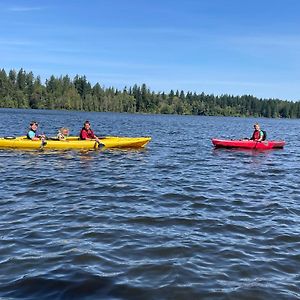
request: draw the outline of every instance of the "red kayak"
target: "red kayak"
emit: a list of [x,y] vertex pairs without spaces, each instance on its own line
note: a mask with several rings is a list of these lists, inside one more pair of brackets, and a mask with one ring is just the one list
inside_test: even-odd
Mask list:
[[266,150],[278,148],[283,148],[285,144],[285,141],[263,141],[259,142],[245,139],[246,140],[230,140],[216,139],[212,139],[212,142],[215,147],[220,148],[240,148],[249,149]]

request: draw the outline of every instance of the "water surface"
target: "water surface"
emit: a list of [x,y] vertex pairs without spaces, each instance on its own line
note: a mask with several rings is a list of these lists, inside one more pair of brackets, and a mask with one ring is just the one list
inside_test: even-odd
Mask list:
[[[40,122],[40,129],[50,135],[55,134],[57,127],[68,126],[73,134],[78,134],[84,120],[89,119],[96,133],[106,135],[153,136],[152,141],[145,150],[65,151],[34,151],[0,150],[0,299],[7,299],[300,299],[300,247],[299,142],[300,120],[255,119],[189,116],[143,115],[1,109],[2,135],[24,135],[29,122],[34,119]],[[212,137],[240,138],[251,135],[253,124],[257,120],[267,132],[269,139],[286,139],[286,149],[263,152],[214,149],[210,141]]]

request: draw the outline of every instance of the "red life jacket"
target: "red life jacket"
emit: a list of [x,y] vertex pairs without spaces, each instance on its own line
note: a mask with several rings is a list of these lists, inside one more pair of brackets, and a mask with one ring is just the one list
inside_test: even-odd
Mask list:
[[255,130],[253,133],[251,140],[259,140],[263,134],[261,130]]
[[81,130],[80,135],[80,139],[84,139],[82,140],[89,139],[93,139],[95,138],[95,134],[94,133],[91,129],[87,130],[83,127]]

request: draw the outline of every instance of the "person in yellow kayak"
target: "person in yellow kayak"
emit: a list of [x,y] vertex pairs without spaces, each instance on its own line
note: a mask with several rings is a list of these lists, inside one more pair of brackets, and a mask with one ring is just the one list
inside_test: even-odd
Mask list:
[[266,139],[266,135],[265,131],[264,131],[260,129],[260,125],[257,123],[255,124],[254,125],[254,131],[250,140],[257,141],[257,142],[264,141]]
[[91,128],[91,125],[89,121],[88,120],[84,122],[83,127],[80,132],[80,139],[85,140],[94,140],[99,143],[100,143],[99,138],[96,136]]
[[45,139],[45,135],[39,135],[37,131],[38,127],[38,123],[35,121],[34,121],[30,122],[29,132],[28,130],[27,134],[27,138],[34,141],[39,140],[43,140]]
[[66,140],[69,134],[69,129],[65,127],[63,127],[58,130],[57,139],[60,140]]

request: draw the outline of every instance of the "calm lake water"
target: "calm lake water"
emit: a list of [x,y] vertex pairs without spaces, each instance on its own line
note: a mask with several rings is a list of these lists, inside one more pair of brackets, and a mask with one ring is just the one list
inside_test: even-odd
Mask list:
[[[145,150],[63,151],[34,151],[0,150],[0,299],[235,299],[300,299],[300,163],[300,120],[284,120],[216,117],[124,114],[1,109],[0,112],[2,135],[24,135],[31,119],[39,121],[41,130],[49,135],[55,134],[58,127],[67,125],[73,135],[78,133],[84,120],[89,119],[96,133],[102,135],[151,136],[153,139]],[[253,125],[257,120],[268,133],[268,139],[284,139],[288,143],[284,149],[265,152],[213,149],[211,142],[212,137],[242,138],[251,136]]]

